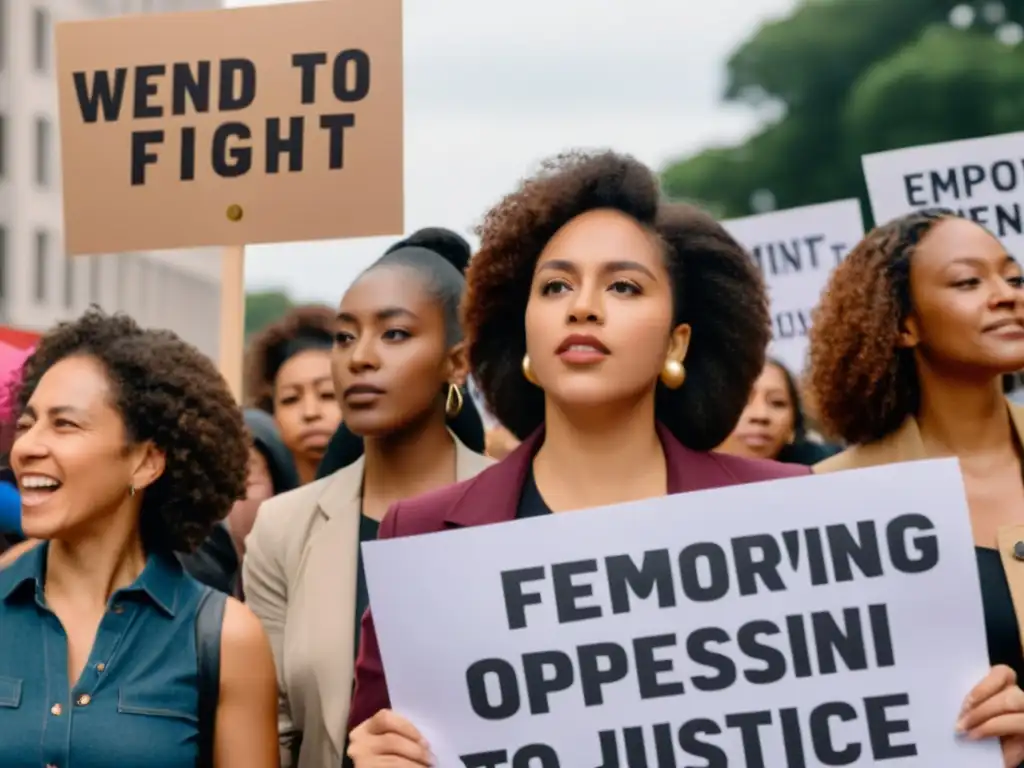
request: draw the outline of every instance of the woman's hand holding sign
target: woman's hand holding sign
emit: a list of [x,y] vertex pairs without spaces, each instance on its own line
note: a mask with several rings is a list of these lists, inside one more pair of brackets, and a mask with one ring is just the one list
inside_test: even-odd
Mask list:
[[1000,665],[992,668],[989,673],[966,697],[956,729],[970,739],[1001,738],[1005,768],[1018,768],[1024,760],[1024,691],[1018,686],[1015,672],[1008,666]]
[[349,738],[348,754],[356,768],[414,768],[434,765],[428,743],[409,721],[392,711],[386,709],[379,711],[352,731]]

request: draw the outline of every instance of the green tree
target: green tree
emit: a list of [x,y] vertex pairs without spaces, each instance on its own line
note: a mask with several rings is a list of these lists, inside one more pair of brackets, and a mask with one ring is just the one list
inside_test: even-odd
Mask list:
[[740,146],[714,147],[665,167],[662,177],[668,195],[702,203],[722,218],[753,214],[752,200],[758,191],[770,192],[778,209],[856,196],[867,202],[860,162],[861,154],[921,144],[1024,130],[1024,45],[999,42],[1024,20],[1024,0],[975,2],[973,22],[967,28],[953,28],[949,18],[956,5],[972,5],[951,0],[805,0],[787,17],[764,25],[728,59],[725,100],[761,109],[771,106],[781,117],[769,122]]
[[295,305],[288,293],[282,290],[266,290],[246,294],[245,321],[245,332],[246,338],[282,317]]

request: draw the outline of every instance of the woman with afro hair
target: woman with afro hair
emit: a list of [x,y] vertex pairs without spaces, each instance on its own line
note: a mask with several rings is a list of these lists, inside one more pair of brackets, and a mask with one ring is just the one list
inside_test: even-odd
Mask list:
[[959,459],[967,492],[980,578],[991,672],[968,696],[970,705],[957,726],[972,738],[1002,737],[1007,767],[1024,762],[1024,693],[1016,683],[1024,668],[1021,638],[1024,595],[1009,585],[1024,585],[1024,564],[1016,555],[1024,535],[1024,465],[1020,449],[1024,432],[1024,408],[1006,402],[1002,377],[1024,367],[1024,279],[1020,265],[988,230],[945,209],[927,209],[904,216],[871,231],[832,274],[811,327],[808,388],[823,429],[854,447],[815,466],[814,472],[821,473],[951,455]]
[[[427,496],[393,505],[384,520],[378,537],[389,538],[639,500],[653,497],[805,474],[807,468],[710,452],[731,432],[763,367],[770,332],[766,293],[760,276],[745,250],[713,219],[691,206],[664,202],[655,174],[631,157],[605,152],[571,153],[553,159],[487,214],[481,229],[482,247],[470,264],[463,314],[472,371],[491,413],[522,442],[507,458],[470,480]],[[350,754],[357,768],[428,765],[428,752],[414,726],[391,710],[370,609],[365,615],[351,716]]]
[[250,405],[273,416],[281,439],[293,457],[300,481],[304,484],[316,479],[317,469],[341,420],[341,409],[335,394],[331,372],[331,356],[335,311],[327,306],[307,305],[293,308],[283,318],[260,331],[250,342],[247,357],[246,397]]
[[[26,768],[44,765],[118,765],[163,768],[269,768],[277,765],[275,675],[270,645],[256,617],[243,604],[200,585],[184,572],[175,553],[194,549],[245,492],[249,446],[241,414],[222,376],[205,356],[170,332],[143,330],[130,317],[90,310],[75,322],[61,324],[44,336],[27,362],[15,403],[17,423],[10,461],[22,495],[22,528],[33,544],[0,573],[0,766]],[[201,637],[220,648],[219,674],[213,658],[196,653]]]

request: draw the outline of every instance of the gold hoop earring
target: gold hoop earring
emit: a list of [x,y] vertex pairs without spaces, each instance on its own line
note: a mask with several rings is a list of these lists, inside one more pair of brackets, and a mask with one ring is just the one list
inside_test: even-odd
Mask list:
[[669,389],[676,390],[682,386],[686,378],[686,371],[682,363],[676,360],[668,359],[664,365],[660,377],[661,382]]
[[464,403],[464,399],[460,389],[456,384],[449,383],[446,399],[445,408],[445,412],[448,417],[453,418],[457,416],[462,410]]
[[538,382],[532,370],[531,362],[528,354],[525,354],[522,360],[522,372],[527,381],[536,386],[539,386]]

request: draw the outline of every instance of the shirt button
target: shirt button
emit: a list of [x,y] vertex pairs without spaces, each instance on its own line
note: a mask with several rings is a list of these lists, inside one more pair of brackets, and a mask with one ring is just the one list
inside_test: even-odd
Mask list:
[[60,716],[62,713],[62,706],[58,703],[54,703],[50,710],[51,714],[55,716]]
[[121,614],[125,611],[124,610],[123,606],[119,604],[115,604],[112,608],[112,612],[116,614]]
[[76,703],[80,706],[87,706],[91,702],[91,698],[88,694],[84,694],[79,696]]
[[96,668],[97,672],[103,672],[105,669],[105,664],[101,662],[96,665]]

